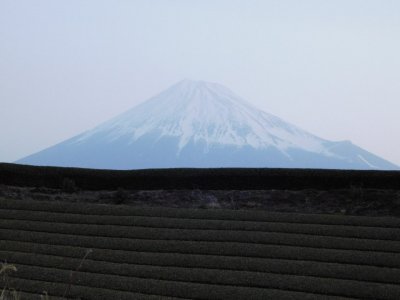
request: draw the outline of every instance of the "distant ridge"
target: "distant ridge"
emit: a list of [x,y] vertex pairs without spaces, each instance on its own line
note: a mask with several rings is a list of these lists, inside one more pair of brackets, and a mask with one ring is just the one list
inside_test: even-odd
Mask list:
[[183,80],[154,97],[126,112],[90,130],[56,145],[17,161],[25,164],[114,169],[174,168],[187,167],[205,168],[226,167],[316,168],[341,169],[376,169],[391,170],[399,167],[347,141],[333,142],[318,137],[273,115],[260,111],[225,87],[219,84],[200,81]]
[[109,190],[121,188],[132,190],[166,190],[170,189],[177,190],[199,189],[210,190],[261,190],[276,189],[291,190],[314,189],[326,190],[339,189],[385,189],[400,190],[400,171],[349,170],[313,169],[287,169],[248,168],[184,169],[156,169],[134,170],[107,170],[59,167],[43,167],[4,163],[0,163],[0,185],[62,188],[65,179],[73,180],[79,189],[88,190]]

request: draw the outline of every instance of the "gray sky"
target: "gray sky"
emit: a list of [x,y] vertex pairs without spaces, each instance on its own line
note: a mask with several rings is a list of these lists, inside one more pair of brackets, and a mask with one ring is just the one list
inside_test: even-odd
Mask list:
[[52,145],[92,127],[134,106],[182,79],[186,78],[217,82],[225,85],[259,108],[276,115],[321,137],[332,140],[350,140],[361,147],[400,165],[400,0],[239,0],[56,0],[0,0],[0,161],[10,162]]

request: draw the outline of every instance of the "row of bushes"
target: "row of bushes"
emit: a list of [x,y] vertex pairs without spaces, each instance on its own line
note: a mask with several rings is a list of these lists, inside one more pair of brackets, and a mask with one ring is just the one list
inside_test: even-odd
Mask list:
[[[232,272],[243,274],[246,278],[251,279],[246,275],[268,273],[346,279],[362,281],[400,284],[400,269],[385,269],[368,266],[345,265],[311,261],[295,261],[276,259],[263,259],[243,258],[243,260],[233,257],[201,257],[180,260],[173,257],[163,256],[167,259],[149,261],[144,259],[138,260],[134,263],[118,262],[114,262],[92,259],[91,256],[82,263],[80,270],[86,272],[111,274],[129,276],[145,277],[149,278],[171,280],[174,276],[178,276],[181,281],[188,276],[192,269],[197,269],[196,273],[191,278],[198,278],[197,274],[206,274],[204,281],[208,278],[219,277],[219,283],[223,283],[222,279],[229,276]],[[81,259],[76,257],[68,257],[16,251],[0,251],[0,256],[15,263],[28,264],[33,264],[32,256],[35,256],[34,263],[37,266],[65,269],[73,269],[81,263]]]
[[[105,288],[98,288],[76,285],[69,286],[68,282],[53,282],[46,280],[35,280],[11,277],[8,284],[17,290],[23,300],[83,300],[81,299],[90,300],[108,300],[112,299],[125,300],[160,300],[160,296],[154,296],[138,293],[134,293],[115,290]],[[67,297],[62,296],[66,289],[70,289]],[[44,290],[49,295],[47,298],[42,296]],[[164,300],[175,300],[172,298],[167,298]]]
[[230,210],[218,209],[210,210],[150,207],[135,207],[123,206],[99,205],[84,203],[52,202],[42,201],[14,200],[0,199],[0,205],[1,209],[21,210],[51,212],[91,215],[99,215],[107,217],[116,216],[137,217],[141,216],[169,218],[176,218],[206,220],[223,220],[261,222],[280,222],[310,224],[341,225],[347,225],[392,228],[400,228],[400,219],[388,217],[368,217],[333,215],[281,213],[272,213],[267,211],[247,210]]
[[359,226],[337,225],[304,224],[300,223],[270,222],[256,222],[250,221],[191,219],[136,216],[131,217],[127,216],[113,216],[57,213],[23,210],[0,210],[0,219],[7,220],[43,221],[57,223],[66,223],[75,224],[80,227],[91,224],[104,225],[127,226],[133,226],[153,228],[161,228],[221,230],[264,232],[279,232],[307,234],[371,239],[382,240],[393,240],[400,241],[400,229],[394,228],[368,227]]
[[[353,297],[365,299],[400,299],[400,287],[396,285],[329,278],[323,278],[283,274],[222,271],[213,271],[194,269],[181,272],[159,270],[153,274],[146,274],[118,275],[104,273],[84,272],[77,272],[73,279],[81,286],[100,288],[106,287],[113,290],[151,294],[174,297],[198,299],[225,299],[229,294],[229,299],[244,299],[248,296],[252,299],[270,299],[272,289],[318,294],[321,299],[323,295],[332,295],[346,297]],[[17,264],[18,270],[17,277],[51,282],[66,282],[69,277],[69,270],[61,269],[57,267],[42,267],[23,264]]]
[[[75,280],[79,281],[79,285],[73,285],[69,294],[72,296],[81,297],[88,300],[131,299],[144,299],[148,300],[157,299],[204,299],[252,299],[256,300],[273,299],[297,299],[314,300],[318,299],[316,295],[310,294],[309,295],[299,292],[281,290],[230,286],[207,284],[184,282],[162,281],[153,279],[115,276],[111,275],[97,274],[78,273]],[[17,277],[30,280],[38,278],[43,282],[50,281],[50,282],[63,283],[63,278],[68,275],[68,271],[26,266],[19,266],[21,271]],[[53,285],[49,285],[49,294],[59,293],[61,289],[54,289]],[[119,296],[121,292],[129,292],[131,298]],[[113,293],[104,294],[104,289],[115,292]],[[142,294],[142,297],[136,297],[137,294]],[[330,299],[329,296],[325,299]]]
[[20,186],[30,186],[55,188],[95,190],[114,189],[120,188],[129,189],[219,189],[223,190],[242,189],[303,189],[307,188],[324,189],[349,188],[354,187],[392,189],[400,189],[400,171],[367,171],[345,170],[295,169],[224,168],[218,169],[155,169],[122,171],[55,167],[42,167],[2,163],[0,167],[0,184]]
[[114,238],[108,238],[94,237],[49,233],[45,233],[24,231],[4,229],[0,229],[0,235],[6,240],[19,241],[33,243],[49,243],[62,246],[72,246],[88,248],[146,252],[167,252],[193,254],[255,257],[264,258],[277,258],[288,259],[311,260],[330,262],[346,263],[381,266],[400,268],[400,255],[396,253],[337,249],[315,248],[300,246],[278,245],[267,245],[246,243],[224,242],[177,241]]
[[[400,242],[396,241],[389,241],[336,237],[306,234],[302,234],[267,232],[262,232],[223,230],[203,230],[173,229],[156,228],[98,225],[85,225],[47,222],[8,220],[0,220],[0,229],[6,229],[32,231],[32,234],[50,233],[65,234],[67,239],[73,234],[78,239],[84,239],[94,241],[99,238],[106,238],[111,241],[115,239],[118,243],[129,244],[133,241],[139,240],[150,241],[167,241],[176,242],[180,241],[205,242],[218,242],[249,243],[271,245],[283,245],[335,249],[345,249],[369,251],[376,251],[400,253]],[[130,239],[125,242],[118,239]]]
[[[82,270],[98,272],[106,269],[107,262],[125,266],[132,265],[153,268],[157,266],[195,268],[218,269],[257,272],[267,272],[310,276],[327,277],[390,283],[400,283],[400,270],[393,268],[382,268],[373,266],[356,264],[360,261],[357,257],[351,264],[342,264],[339,260],[334,263],[321,261],[319,256],[315,256],[315,260],[302,260],[302,257],[289,259],[273,258],[259,258],[240,256],[207,255],[174,253],[131,252],[116,250],[94,249],[88,258],[96,264],[83,264]],[[41,260],[44,263],[67,267],[70,263],[70,259],[79,260],[84,253],[84,249],[78,247],[64,246],[65,247],[26,243],[7,241],[0,242],[4,248],[0,253],[5,258],[10,257],[29,256],[33,252],[39,265]]]
[[[337,299],[341,297],[350,297],[368,299],[400,299],[400,269],[399,242],[341,238],[313,235],[312,230],[332,229],[331,233],[352,231],[360,228],[364,234],[386,232],[388,237],[399,231],[398,220],[391,218],[376,218],[290,214],[273,214],[266,212],[246,211],[144,208],[107,206],[87,204],[18,201],[4,200],[0,201],[1,212],[6,218],[0,220],[0,260],[17,264],[18,270],[9,285],[20,291],[41,293],[44,289],[52,295],[63,296],[64,290],[69,289],[68,296],[89,299],[155,299],[172,297],[206,299]],[[305,235],[256,231],[251,229],[260,225],[272,225],[289,230],[303,227]],[[138,219],[150,226],[146,227],[98,225],[97,220],[116,222],[116,218],[127,221]],[[158,221],[173,225],[197,224],[208,226],[207,230],[163,229]],[[81,223],[61,222],[70,215],[63,212],[72,213]],[[248,232],[236,231],[229,225],[247,226]],[[90,247],[93,251],[85,262],[80,261]],[[224,231],[216,230],[217,224],[223,224]],[[82,262],[79,272],[71,273]],[[53,217],[53,222],[46,218],[46,214]],[[268,224],[253,220],[276,222]],[[82,223],[85,218],[93,224]],[[368,229],[364,226],[381,226]]]

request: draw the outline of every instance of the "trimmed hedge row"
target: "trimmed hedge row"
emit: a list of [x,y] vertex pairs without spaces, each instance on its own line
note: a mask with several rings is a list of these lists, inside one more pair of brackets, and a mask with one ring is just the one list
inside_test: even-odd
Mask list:
[[[80,285],[98,288],[106,287],[109,289],[139,293],[198,299],[270,299],[275,295],[279,300],[279,294],[291,292],[297,292],[297,299],[316,299],[331,295],[342,297],[349,297],[379,300],[400,298],[400,287],[389,284],[382,284],[364,283],[356,281],[317,278],[288,275],[265,274],[256,281],[264,286],[256,287],[222,284],[190,282],[191,277],[196,275],[196,269],[188,274],[187,281],[167,280],[121,276],[83,272],[75,272],[75,282]],[[18,278],[41,280],[50,280],[56,282],[63,282],[69,275],[69,271],[55,268],[40,267],[17,264],[19,269]],[[237,278],[226,278],[224,280],[234,282]],[[256,278],[249,278],[249,283]]]
[[[91,268],[101,268],[103,262],[114,263],[123,266],[132,265],[141,267],[154,266],[215,269],[256,272],[263,272],[332,278],[337,278],[364,281],[391,283],[400,283],[400,269],[360,265],[333,263],[328,263],[316,261],[292,260],[278,259],[205,255],[166,253],[130,252],[126,251],[102,249],[95,249],[90,255],[88,262],[83,264],[83,269],[87,265]],[[5,250],[0,252],[1,257],[8,258],[10,262],[17,257],[21,256],[34,255],[35,261],[38,261],[39,257],[46,257],[46,261],[49,263],[53,260],[58,262],[59,266],[65,265],[71,258],[75,261],[79,260],[83,257],[85,249],[77,247],[52,246],[44,244],[38,244],[8,241],[1,241],[0,246]],[[22,249],[27,252],[21,252]]]
[[[19,270],[12,274],[11,286],[32,296],[45,290],[51,295],[61,297],[71,281],[70,297],[89,300],[94,299],[194,299],[358,299],[400,299],[400,219],[315,215],[286,214],[251,211],[144,208],[103,205],[45,202],[0,200],[0,260],[15,264]],[[81,261],[88,249],[93,249],[85,261]]]
[[15,220],[0,220],[0,228],[37,233],[51,233],[71,235],[81,238],[93,237],[99,239],[120,238],[127,241],[128,244],[132,240],[142,240],[179,241],[204,242],[220,242],[249,243],[271,245],[285,245],[318,248],[357,250],[400,253],[400,242],[368,239],[361,239],[300,234],[286,233],[224,230],[173,229],[138,227],[103,225],[87,225],[83,226],[79,224],[57,223],[37,221]]
[[[68,299],[106,300],[114,299],[123,300],[160,300],[160,296],[156,295],[150,295],[114,290],[103,288],[93,288],[74,284],[70,288],[68,295]],[[64,300],[66,297],[61,297],[66,289],[68,289],[68,283],[50,282],[47,280],[36,280],[20,278],[10,278],[9,284],[19,291],[34,293],[45,291],[50,295],[50,300],[53,300],[53,297],[57,296]],[[185,300],[185,298],[163,297],[162,300]],[[31,300],[38,300],[36,297]]]
[[95,224],[100,225],[131,226],[155,228],[186,229],[223,230],[263,232],[271,232],[294,233],[329,236],[372,239],[379,240],[385,240],[400,241],[400,228],[384,228],[343,225],[327,225],[274,222],[261,222],[221,220],[186,219],[180,218],[149,217],[143,216],[117,216],[95,215],[73,214],[36,211],[22,210],[6,210],[0,209],[0,219],[7,220],[26,220],[59,223],[80,224],[78,226]]
[[[45,295],[44,293],[40,294],[37,293],[37,291],[33,291],[33,293],[27,292],[22,292],[21,290],[17,290],[18,298],[16,299],[27,300],[44,300],[43,296]],[[76,298],[72,298],[51,296],[49,300],[80,300]],[[13,290],[11,293],[11,296],[9,292],[8,293],[10,298],[6,298],[8,297],[7,293],[5,299],[15,299],[13,295],[12,294]],[[9,279],[13,282],[16,280],[13,278]],[[0,291],[2,287],[2,286],[0,282]]]
[[220,220],[270,222],[276,222],[330,225],[345,225],[392,228],[400,228],[400,218],[390,217],[374,217],[313,214],[283,213],[275,213],[266,211],[248,210],[207,209],[194,209],[147,207],[136,207],[121,205],[110,205],[79,203],[80,204],[64,202],[38,201],[0,199],[0,208],[5,209],[42,211],[90,215],[123,216],[135,217],[140,216],[171,218],[198,219],[209,220]]
[[344,250],[278,245],[268,245],[228,242],[204,242],[182,241],[148,240],[116,238],[110,238],[92,237],[50,233],[16,230],[0,229],[0,239],[5,240],[30,242],[34,243],[70,246],[77,246],[86,248],[149,252],[177,253],[234,256],[266,258],[278,258],[287,259],[310,260],[328,262],[347,263],[376,266],[391,267],[400,268],[400,255],[396,253],[366,251],[354,250]]
[[[308,276],[346,280],[353,280],[365,282],[371,282],[371,284],[382,283],[388,283],[399,284],[400,280],[399,276],[400,270],[396,269],[380,268],[364,266],[345,266],[338,264],[326,263],[277,260],[262,260],[264,268],[259,271],[255,270],[238,270],[226,269],[218,263],[216,265],[205,267],[182,266],[179,261],[169,265],[129,264],[125,262],[118,263],[100,260],[86,259],[81,266],[80,271],[84,272],[137,277],[179,281],[195,281],[207,283],[232,284],[260,287],[265,285],[265,273],[284,275]],[[76,269],[81,263],[81,259],[62,256],[47,255],[14,251],[0,251],[0,256],[11,263],[31,265],[70,270]],[[207,257],[201,257],[201,261],[207,262]],[[301,268],[311,268],[305,270]]]
[[91,190],[114,189],[120,188],[135,189],[227,189],[301,189],[308,188],[325,189],[348,188],[355,186],[361,186],[365,188],[400,189],[400,171],[323,170],[319,169],[282,169],[238,168],[204,169],[153,169],[124,171],[72,168],[50,167],[42,167],[14,164],[0,163],[0,184],[23,186],[41,186],[60,189],[67,178],[73,180],[79,188]]

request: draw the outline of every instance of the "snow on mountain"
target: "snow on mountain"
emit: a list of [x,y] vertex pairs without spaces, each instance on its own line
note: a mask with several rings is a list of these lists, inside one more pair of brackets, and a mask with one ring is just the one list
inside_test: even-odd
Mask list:
[[128,137],[133,142],[137,140],[142,136],[150,133],[162,136],[173,136],[179,138],[179,150],[186,146],[190,140],[196,141],[203,141],[209,146],[215,145],[250,146],[254,148],[266,148],[270,146],[276,147],[283,152],[290,147],[299,148],[309,151],[324,153],[325,149],[322,144],[324,141],[274,116],[258,110],[221,85],[213,83],[185,80],[139,106],[80,136],[76,141],[81,142],[100,132],[104,133],[110,142],[124,136]]
[[201,81],[183,80],[156,96],[126,112],[86,132],[66,141],[23,159],[17,162],[39,165],[53,165],[124,169],[134,168],[181,167],[304,167],[319,168],[396,169],[396,166],[348,142],[331,142],[315,136],[277,117],[257,109],[222,85]]

